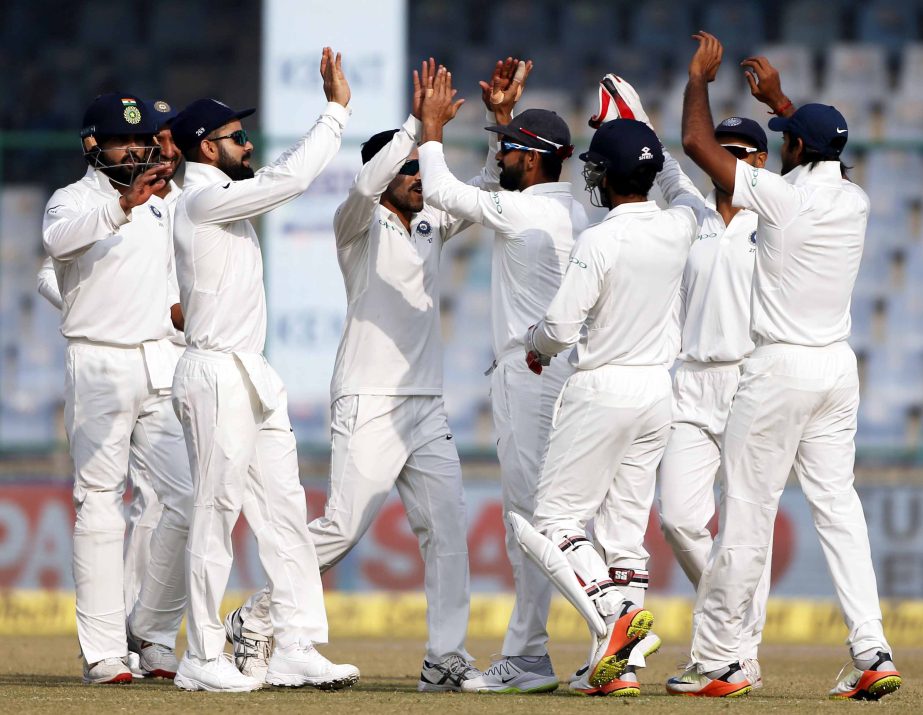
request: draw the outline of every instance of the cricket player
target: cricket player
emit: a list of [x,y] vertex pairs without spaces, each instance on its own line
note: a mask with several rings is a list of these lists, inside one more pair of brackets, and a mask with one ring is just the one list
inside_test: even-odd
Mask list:
[[201,99],[186,107],[173,122],[172,133],[187,162],[184,186],[174,217],[177,268],[188,348],[178,364],[174,380],[174,405],[185,435],[192,471],[195,498],[186,557],[189,594],[188,647],[174,682],[185,690],[248,691],[260,688],[264,681],[241,674],[223,654],[225,633],[218,611],[233,561],[231,533],[242,509],[256,537],[260,560],[272,586],[269,611],[278,643],[265,675],[266,683],[295,687],[307,685],[335,690],[356,683],[360,672],[352,665],[333,665],[314,646],[327,642],[327,625],[316,553],[307,528],[305,495],[299,479],[295,437],[288,418],[286,393],[281,380],[262,355],[267,324],[260,245],[250,220],[301,195],[336,153],[348,115],[349,88],[341,68],[341,57],[324,47],[320,66],[327,106],[312,128],[275,162],[255,173],[249,164],[253,148],[239,120],[255,110],[235,111],[215,99]]
[[[331,473],[325,514],[308,524],[323,573],[344,558],[366,532],[393,487],[397,487],[413,531],[418,536],[424,564],[429,638],[418,684],[420,692],[460,691],[465,682],[480,675],[464,646],[469,612],[469,576],[466,520],[459,458],[447,420],[442,393],[443,354],[439,323],[439,260],[443,243],[469,225],[425,204],[416,146],[421,134],[421,106],[425,92],[431,91],[437,70],[432,58],[414,73],[413,111],[400,129],[379,132],[362,145],[362,166],[345,201],[338,207],[334,219],[334,234],[348,301],[345,329],[338,350],[331,385]],[[271,631],[265,617],[265,591],[253,596],[230,624],[239,666],[257,668]]]
[[[146,462],[152,456],[141,454],[134,443],[130,448],[128,475],[132,486],[124,548],[124,594],[126,614],[130,614],[136,602],[151,559],[151,540],[164,511],[151,482]],[[171,167],[173,172],[164,175],[165,187],[154,194],[166,202],[172,224],[172,211],[180,191],[176,182],[178,169],[182,162],[182,154],[172,141],[169,125],[178,113],[166,101],[160,100],[146,104],[157,129],[154,139],[160,150],[160,162]],[[173,679],[177,665],[172,648],[136,640],[128,631],[129,658],[127,662],[135,679],[155,675]],[[56,308],[62,310],[63,304],[52,259],[46,256],[38,274],[38,292]],[[150,604],[155,609],[180,615],[172,621],[178,629],[185,606],[185,578],[183,574],[182,589],[160,593],[173,599],[172,603]],[[170,337],[179,358],[186,347],[182,332],[173,328]],[[158,561],[174,558],[172,540],[168,540],[166,555],[155,554],[153,558]],[[179,296],[174,269],[170,271],[171,295]],[[181,310],[177,302],[171,308],[171,318],[181,317]],[[169,638],[169,643],[175,644],[175,631]],[[164,659],[170,662],[155,662]]]
[[[180,300],[170,283],[173,261],[169,208],[164,198],[173,169],[158,160],[160,150],[154,143],[155,117],[135,94],[107,94],[96,98],[85,114],[81,135],[89,168],[83,179],[54,193],[47,205],[43,227],[43,246],[52,260],[57,291],[62,300],[61,332],[66,338],[65,425],[75,470],[74,574],[77,603],[77,623],[86,683],[129,683],[133,677],[126,664],[129,639],[141,656],[141,668],[152,674],[172,678],[177,665],[173,649],[185,602],[184,573],[175,555],[186,546],[192,487],[182,432],[170,405],[170,388],[178,354],[171,342],[171,312]],[[126,632],[123,559],[124,520],[122,498],[130,462],[143,470],[163,509],[152,539],[155,543]]]
[[763,57],[744,61],[752,93],[778,115],[769,121],[769,129],[783,132],[782,177],[733,157],[714,139],[706,85],[716,77],[723,49],[717,39],[704,31],[696,36],[700,46],[691,61],[683,111],[683,144],[686,152],[738,206],[758,214],[751,325],[756,348],[746,361],[727,425],[722,456],[726,479],[721,508],[721,526],[698,589],[689,669],[666,683],[670,693],[722,697],[744,694],[752,687],[740,664],[742,629],[747,610],[763,574],[779,500],[790,470],[794,469],[811,510],[844,615],[853,662],[830,692],[834,698],[877,699],[899,688],[902,684],[885,637],[863,510],[853,485],[854,441],[859,394],[856,358],[846,341],[850,333],[850,299],[862,253],[869,206],[865,192],[841,176],[840,155],[847,142],[848,128],[844,117],[832,106],[809,103],[796,111],[781,90],[778,74]]
[[[468,185],[455,178],[446,165],[442,142],[443,117],[433,112],[424,123],[420,160],[425,202],[457,218],[483,225],[495,232],[491,281],[491,330],[494,361],[491,370],[491,401],[500,463],[504,513],[512,510],[531,522],[544,449],[551,426],[553,408],[565,380],[574,370],[565,360],[556,361],[536,377],[522,360],[523,334],[541,318],[561,284],[575,238],[588,224],[584,208],[573,197],[570,183],[559,181],[563,163],[572,153],[571,134],[565,121],[552,111],[530,108],[514,118],[512,113],[532,63],[510,59],[498,63],[490,83],[482,83],[483,99],[494,124],[486,129],[498,136],[489,143],[495,154],[487,158],[499,167],[498,182],[484,187]],[[547,622],[552,585],[540,568],[527,559],[507,527],[506,550],[513,569],[516,598],[500,658],[479,676],[463,683],[464,692],[533,693],[553,691],[559,686],[547,650]]]
[[[698,233],[687,260],[680,291],[681,351],[673,382],[674,414],[670,437],[659,470],[660,518],[664,535],[693,586],[697,587],[713,541],[707,526],[715,513],[714,485],[721,459],[721,446],[731,402],[739,384],[741,362],[754,348],[750,333],[750,298],[756,243],[757,215],[752,211],[732,206],[731,196],[718,186],[704,198],[671,155],[664,150],[665,164],[656,181],[668,203],[686,195],[698,218]],[[753,166],[763,168],[768,157],[766,133],[758,123],[745,117],[728,117],[714,128],[715,139],[733,156]],[[745,623],[740,661],[754,689],[763,685],[757,655],[766,613],[772,559],[768,559]],[[623,78],[609,74],[600,85],[601,109],[595,120],[604,121],[614,115],[650,123],[636,90]]]
[[[565,384],[557,403],[539,487],[533,526],[547,546],[540,561],[547,566],[564,556],[572,580],[579,579],[579,596],[591,605],[590,623],[598,622],[590,651],[586,694],[628,696],[640,694],[632,648],[649,633],[654,616],[629,600],[611,578],[607,563],[586,537],[586,524],[598,513],[617,514],[619,522],[606,527],[612,537],[605,553],[614,552],[625,568],[647,569],[643,539],[654,494],[655,473],[669,434],[672,413],[669,368],[677,352],[679,337],[673,313],[689,248],[697,233],[695,213],[681,201],[664,211],[646,197],[664,161],[659,139],[649,127],[635,120],[619,119],[603,124],[594,135],[588,152],[581,156],[588,188],[599,192],[599,203],[611,209],[604,220],[583,232],[575,244],[564,279],[544,318],[529,330],[524,341],[528,362],[537,372],[553,356],[576,344],[569,361],[577,369]],[[568,596],[567,588],[550,570],[557,586]],[[515,514],[509,516],[521,532],[523,523]]]

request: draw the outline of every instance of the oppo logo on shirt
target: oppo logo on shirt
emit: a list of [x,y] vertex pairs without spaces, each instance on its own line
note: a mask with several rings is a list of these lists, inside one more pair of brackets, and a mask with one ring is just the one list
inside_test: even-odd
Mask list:
[[757,184],[759,174],[759,170],[756,166],[751,169],[751,186],[755,187]]
[[581,261],[575,257],[571,257],[569,260],[569,263],[576,265],[581,268],[585,269],[587,268],[587,264]]
[[696,240],[703,240],[709,238],[713,238],[717,237],[717,233],[703,233],[696,236]]
[[491,197],[495,205],[498,214],[502,214],[502,207],[500,201],[500,197],[498,192],[490,192]]
[[383,226],[391,230],[396,232],[401,233],[401,229],[396,226],[390,222],[382,219],[378,219],[378,223]]

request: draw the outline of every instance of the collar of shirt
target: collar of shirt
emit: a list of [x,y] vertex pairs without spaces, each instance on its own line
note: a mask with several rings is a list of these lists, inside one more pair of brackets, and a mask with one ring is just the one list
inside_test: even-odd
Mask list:
[[543,183],[535,184],[521,191],[524,194],[531,194],[546,195],[559,194],[571,196],[571,182],[545,182]]
[[184,183],[185,186],[198,185],[207,185],[217,183],[223,183],[231,181],[225,172],[215,166],[198,162],[187,162]]
[[624,203],[610,210],[603,220],[608,220],[617,216],[630,213],[647,213],[658,209],[656,202],[651,200],[641,202],[634,202]]
[[[398,215],[380,203],[377,208],[378,220],[387,228],[397,230],[409,238],[410,232],[405,228]],[[423,211],[415,213],[411,221],[411,227],[418,218],[422,218]]]
[[[714,188],[705,198],[705,206],[712,212],[717,214],[716,190]],[[749,209],[744,208],[740,208],[734,215],[731,222],[739,216],[743,217],[752,213]]]
[[822,161],[816,165],[813,169],[808,165],[802,165],[794,169],[784,176],[787,181],[794,185],[813,184],[824,184],[839,185],[843,181],[839,161]]

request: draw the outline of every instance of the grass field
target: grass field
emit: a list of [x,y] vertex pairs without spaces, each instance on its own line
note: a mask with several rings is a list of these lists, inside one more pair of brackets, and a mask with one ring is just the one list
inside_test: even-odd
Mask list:
[[[137,681],[130,686],[83,686],[75,637],[37,637],[8,637],[3,639],[4,662],[0,668],[0,713],[101,713],[118,712],[149,713],[233,713],[251,709],[259,713],[425,713],[550,713],[555,714],[599,712],[616,707],[628,707],[651,713],[695,713],[731,710],[744,713],[828,712],[874,708],[893,713],[923,713],[923,649],[904,649],[897,655],[905,687],[879,703],[836,702],[826,699],[826,692],[846,659],[846,648],[765,646],[761,659],[767,685],[750,696],[732,702],[669,697],[662,686],[687,654],[682,646],[668,645],[648,660],[649,667],[641,673],[642,694],[640,698],[587,698],[570,695],[562,689],[552,695],[518,696],[443,694],[419,694],[415,690],[424,643],[410,640],[341,640],[322,649],[330,659],[357,664],[363,674],[359,685],[349,690],[328,694],[309,689],[269,689],[250,694],[181,693],[169,680]],[[581,664],[586,650],[578,643],[561,643],[551,649],[557,673],[563,678]],[[500,650],[500,641],[474,641],[468,644],[480,667],[487,667],[490,653]]]

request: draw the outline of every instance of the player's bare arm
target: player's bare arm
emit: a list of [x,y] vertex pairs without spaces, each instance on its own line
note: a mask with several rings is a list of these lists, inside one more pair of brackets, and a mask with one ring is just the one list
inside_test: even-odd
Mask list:
[[689,78],[685,92],[682,123],[682,142],[685,153],[710,176],[714,183],[728,193],[733,194],[737,160],[721,146],[715,138],[707,85],[715,79],[722,58],[723,48],[717,38],[707,32],[701,31],[693,36],[700,44],[689,65]]
[[745,59],[740,65],[745,68],[744,74],[754,98],[767,105],[772,113],[778,116],[787,117],[793,114],[796,108],[791,101],[782,91],[780,75],[777,69],[771,65],[767,58],[762,55]]
[[490,82],[482,81],[478,82],[482,92],[482,99],[488,111],[493,113],[497,123],[501,125],[507,125],[512,118],[513,109],[522,95],[526,80],[532,69],[534,63],[530,60],[522,60],[508,56],[505,60],[498,60],[494,68]]
[[320,72],[323,79],[323,87],[325,95],[328,101],[337,103],[344,107],[348,106],[351,96],[350,88],[342,69],[342,59],[340,53],[334,53],[330,47],[325,47],[322,52],[320,67]]
[[465,99],[454,100],[457,90],[452,87],[452,79],[451,72],[441,65],[437,70],[432,94],[426,93],[422,103],[421,120],[423,125],[422,144],[431,141],[443,142],[443,126],[454,118]]

